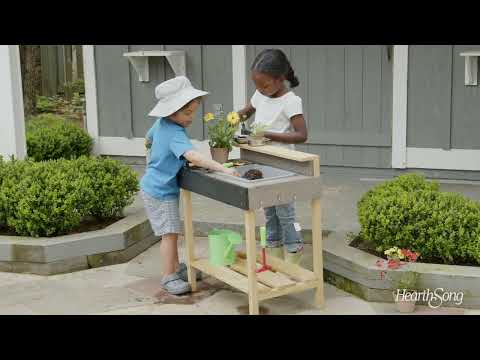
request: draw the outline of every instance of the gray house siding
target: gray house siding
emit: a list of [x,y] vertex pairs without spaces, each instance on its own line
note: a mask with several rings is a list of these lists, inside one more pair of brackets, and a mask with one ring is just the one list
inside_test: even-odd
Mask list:
[[203,45],[95,45],[96,72],[99,126],[99,136],[116,137],[143,138],[155,119],[147,116],[148,112],[155,104],[154,89],[159,83],[175,76],[173,72],[165,58],[150,57],[150,81],[145,83],[139,81],[136,72],[123,54],[127,52],[145,50],[186,50],[186,57],[187,77],[191,80],[193,85],[211,92],[202,105],[202,109],[197,113],[197,117],[188,131],[192,138],[203,140],[207,134],[202,118],[205,111],[213,111],[213,104],[222,104],[227,111],[233,107],[232,92],[232,57],[230,45],[215,46]]
[[[303,99],[305,115],[309,132],[308,144],[297,146],[297,149],[319,154],[322,160],[322,165],[385,168],[391,167],[392,62],[386,45],[362,46],[353,46],[333,45],[329,46],[277,45],[252,45],[247,47],[247,64],[248,70],[257,54],[265,48],[280,47],[286,52],[300,81],[300,86],[293,91]],[[248,87],[248,97],[253,96],[254,84],[249,80]]]
[[478,86],[464,86],[465,71],[464,58],[459,55],[462,51],[473,50],[480,50],[480,45],[464,46],[456,46],[440,45],[436,46],[422,45],[409,46],[408,106],[407,135],[407,146],[421,148],[462,149],[480,149],[480,91]]

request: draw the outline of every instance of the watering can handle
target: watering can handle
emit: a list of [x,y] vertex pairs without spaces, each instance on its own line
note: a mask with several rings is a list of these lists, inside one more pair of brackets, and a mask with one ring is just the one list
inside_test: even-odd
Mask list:
[[235,244],[235,240],[231,238],[231,237],[227,235],[227,239],[229,243],[229,244],[226,249],[224,254],[225,258],[229,252],[230,252],[232,248]]

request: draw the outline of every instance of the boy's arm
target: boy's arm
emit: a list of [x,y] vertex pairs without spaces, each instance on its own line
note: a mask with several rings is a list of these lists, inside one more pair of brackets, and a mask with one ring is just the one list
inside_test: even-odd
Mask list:
[[283,133],[265,132],[265,137],[270,139],[274,141],[292,144],[303,143],[308,139],[308,133],[305,120],[302,114],[292,116],[291,121],[294,131],[289,133]]
[[157,126],[158,122],[158,119],[154,124],[148,131],[145,137],[145,147],[148,149],[146,150],[150,149],[153,141],[153,134]]
[[183,155],[184,159],[185,158],[194,165],[200,167],[215,171],[222,172],[234,176],[240,176],[237,172],[230,168],[226,168],[218,162],[208,159],[198,152],[194,150],[187,150]]

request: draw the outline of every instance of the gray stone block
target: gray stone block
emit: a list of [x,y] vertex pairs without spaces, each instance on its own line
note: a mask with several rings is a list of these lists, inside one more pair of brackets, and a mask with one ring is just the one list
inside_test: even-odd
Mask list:
[[86,256],[79,256],[81,257],[76,257],[48,263],[15,262],[8,262],[0,261],[0,271],[3,272],[22,273],[26,274],[49,275],[66,273],[88,269],[89,268]]
[[158,237],[153,234],[135,243],[129,247],[123,250],[119,251],[111,252],[100,254],[91,255],[87,257],[89,266],[93,268],[97,267],[106,266],[123,263],[127,262],[140,254],[159,241],[161,237]]
[[[393,302],[394,285],[392,281],[408,271],[413,271],[419,273],[418,290],[428,289],[433,292],[437,289],[445,289],[440,294],[444,292],[463,293],[463,303],[459,305],[453,297],[450,301],[444,301],[442,306],[470,308],[480,308],[480,267],[417,263],[412,263],[396,270],[385,270],[386,274],[383,278],[379,275],[384,270],[375,266],[376,262],[380,258],[349,246],[344,233],[338,233],[330,237],[324,244],[324,268],[325,280],[339,288],[369,301],[382,302]],[[420,305],[427,305],[427,302],[419,301]]]

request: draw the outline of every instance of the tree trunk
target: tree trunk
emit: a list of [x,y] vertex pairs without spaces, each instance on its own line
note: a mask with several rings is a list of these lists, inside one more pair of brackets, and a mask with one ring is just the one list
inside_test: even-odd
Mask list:
[[41,60],[40,45],[20,45],[21,68],[22,76],[22,82],[24,106],[25,116],[26,118],[36,113],[36,104],[37,96],[40,95],[42,82],[41,75]]

